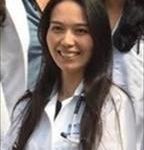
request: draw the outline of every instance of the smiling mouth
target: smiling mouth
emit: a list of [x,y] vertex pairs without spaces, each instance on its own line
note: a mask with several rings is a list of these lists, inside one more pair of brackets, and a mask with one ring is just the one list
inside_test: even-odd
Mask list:
[[81,52],[73,51],[66,52],[59,50],[58,51],[58,52],[62,57],[67,58],[72,58],[78,56],[80,53]]

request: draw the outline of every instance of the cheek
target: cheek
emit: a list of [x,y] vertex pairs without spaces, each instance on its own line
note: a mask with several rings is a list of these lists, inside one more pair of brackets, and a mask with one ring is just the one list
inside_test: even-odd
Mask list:
[[94,44],[92,38],[89,36],[82,41],[83,45],[83,49],[84,49],[88,58],[90,58],[91,57]]
[[54,38],[52,34],[48,32],[47,37],[47,43],[49,50],[53,49],[54,45],[55,41],[54,43]]
[[92,51],[94,44],[93,40],[90,35],[89,37],[88,35],[87,42],[87,50],[88,48],[91,52]]
[[47,37],[46,37],[48,49],[50,54],[53,59],[54,59],[54,49],[55,45],[54,47],[55,43],[55,40],[53,36],[53,35],[48,32]]

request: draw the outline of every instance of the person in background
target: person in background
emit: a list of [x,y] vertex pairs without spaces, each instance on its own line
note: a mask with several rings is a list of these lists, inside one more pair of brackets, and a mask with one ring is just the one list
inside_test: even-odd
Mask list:
[[[1,72],[0,70],[1,76],[1,80],[5,97],[9,112],[11,114],[13,107],[18,99],[21,97],[28,88],[32,88],[38,75],[41,62],[40,63],[41,57],[41,46],[37,37],[37,27],[39,22],[41,11],[44,7],[48,1],[48,0],[41,1],[35,2],[37,1],[17,1],[13,1],[14,3],[11,2],[11,0],[6,0],[6,4],[7,12],[6,19],[3,27],[1,31]],[[19,13],[16,13],[18,9]]]
[[[38,16],[40,17],[41,12],[40,10],[41,8],[43,11],[44,5],[49,0],[39,1],[37,5],[32,5],[35,1],[29,1],[25,2],[30,4],[31,3],[31,7],[25,7],[24,1],[18,0],[12,0],[14,1],[8,0],[1,0],[0,3],[0,60],[0,88],[1,92],[0,96],[1,104],[1,118],[5,118],[1,122],[1,132],[2,130],[1,137],[5,134],[9,126],[10,122],[10,118],[13,108],[16,103],[25,92],[29,88],[31,88],[38,75],[39,70],[41,53],[40,54],[41,48],[39,42],[37,39],[37,28],[39,20]],[[29,71],[32,67],[33,74]],[[35,55],[34,51],[37,51],[38,55]],[[30,11],[30,8],[33,9],[33,11]],[[40,8],[38,7],[40,4]],[[33,82],[28,82],[31,81]]]
[[[16,1],[6,0],[5,3],[5,16],[6,16],[2,26],[1,25],[0,42],[0,52],[1,56],[0,63],[0,80],[3,91],[3,99],[5,99],[5,102],[9,116],[11,114],[13,107],[18,99],[23,95],[26,89],[27,85],[27,51],[29,43],[29,38],[28,25],[27,23],[25,11],[21,1]],[[19,13],[16,12],[18,11]]]
[[105,5],[109,15],[109,19],[110,19],[113,38],[114,51],[113,74],[113,81],[127,92],[130,96],[133,102],[133,103],[135,110],[136,117],[137,139],[137,150],[143,150],[144,148],[143,141],[144,143],[144,83],[144,47],[144,2],[140,0],[119,0],[116,2],[113,0],[105,0]]
[[[2,138],[3,138],[7,131],[10,125],[9,116],[6,105],[4,97],[4,95],[1,82],[0,80],[0,142]],[[0,2],[0,34],[2,30],[2,28],[3,28],[6,16],[6,13],[5,2],[6,1],[2,0]],[[1,56],[0,54],[0,58],[1,60]],[[0,65],[1,67],[1,62]],[[0,43],[1,45],[1,41]],[[1,79],[1,75],[0,77]]]
[[45,6],[49,1],[50,0],[22,0],[23,4],[24,5],[27,16],[28,25],[29,29],[30,39],[30,43],[28,49],[28,89],[33,89],[34,86],[38,76],[40,70],[42,50],[41,49],[41,45],[38,38],[38,28],[39,22],[41,15],[42,12]]
[[135,150],[136,146],[135,131],[135,118],[132,105],[130,100],[126,93],[125,93],[112,83],[111,78],[111,73],[109,69],[112,64],[112,51],[111,32],[108,17],[101,1],[85,0],[52,0],[46,7],[42,15],[39,31],[40,40],[43,48],[42,59],[43,67],[36,85],[33,91],[29,91],[16,105],[13,114],[13,123],[6,137],[2,144],[2,150],[48,150],[62,149],[65,150],[94,150],[92,149],[102,150],[106,149],[111,150]]

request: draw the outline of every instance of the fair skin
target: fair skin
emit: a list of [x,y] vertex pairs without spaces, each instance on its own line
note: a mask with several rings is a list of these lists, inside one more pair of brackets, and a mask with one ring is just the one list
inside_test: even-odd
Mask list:
[[36,1],[39,6],[41,10],[42,11],[43,11],[47,4],[50,0],[36,0]]
[[111,28],[112,30],[114,28],[118,20],[122,14],[123,9],[125,1],[126,0],[104,0],[104,3],[109,17]]
[[93,41],[91,36],[89,33],[89,31],[86,18],[82,8],[76,2],[70,1],[64,1],[60,3],[54,8],[54,9],[52,13],[50,24],[47,35],[47,40],[50,53],[52,57],[57,65],[62,71],[62,89],[60,92],[59,99],[61,100],[66,98],[72,96],[75,89],[83,78],[83,74],[86,66],[92,54]]

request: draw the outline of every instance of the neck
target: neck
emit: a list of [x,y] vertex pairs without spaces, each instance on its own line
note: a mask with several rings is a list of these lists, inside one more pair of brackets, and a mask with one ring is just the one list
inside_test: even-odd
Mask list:
[[72,96],[73,95],[75,90],[78,86],[80,83],[82,79],[82,75],[78,74],[71,74],[63,73],[62,76],[62,87],[59,94],[59,100],[61,101],[67,98]]
[[39,6],[41,10],[42,11],[43,11],[47,4],[50,0],[36,0],[36,1]]
[[104,0],[104,3],[109,17],[111,28],[112,30],[114,27],[121,15],[123,10],[125,0],[116,0],[118,1],[114,0]]

